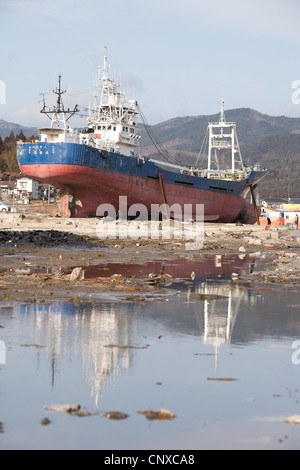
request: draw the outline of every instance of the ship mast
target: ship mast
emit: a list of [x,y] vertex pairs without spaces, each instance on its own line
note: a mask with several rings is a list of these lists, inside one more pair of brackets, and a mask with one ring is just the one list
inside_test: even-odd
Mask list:
[[224,107],[224,101],[222,98],[219,122],[212,122],[208,124],[209,137],[208,146],[208,171],[212,171],[215,170],[220,171],[222,166],[227,165],[226,158],[230,151],[231,169],[223,168],[233,173],[237,170],[243,170],[243,163],[236,131],[236,122],[226,122]]
[[61,75],[59,75],[58,80],[58,88],[52,92],[57,95],[56,105],[51,108],[47,109],[44,97],[43,98],[43,107],[40,112],[47,115],[51,121],[50,128],[54,128],[59,129],[61,122],[65,130],[67,127],[67,122],[75,113],[79,111],[77,104],[73,110],[67,109],[69,110],[64,110],[64,105],[62,100],[62,96],[67,90],[62,91],[61,86]]
[[103,67],[99,66],[98,68],[100,75],[96,88],[98,88],[98,92],[94,97],[95,101],[94,106],[94,115],[89,117],[88,122],[89,126],[102,125],[106,125],[110,123],[125,122],[129,121],[129,117],[137,115],[136,106],[136,101],[125,101],[124,93],[118,90],[119,86],[109,75],[108,71],[109,67],[107,61],[107,50],[105,47],[104,54],[104,62]]
[[104,65],[98,67],[99,73],[98,83],[96,84],[97,91],[94,95],[94,103],[93,110],[89,109],[89,116],[87,121],[88,129],[81,133],[81,142],[90,145],[94,145],[98,148],[102,148],[109,151],[113,150],[129,156],[134,153],[141,136],[137,135],[137,127],[138,115],[137,102],[134,100],[126,100],[123,92],[119,90],[119,86],[115,80],[109,76],[109,66],[107,60],[107,51],[105,47],[104,56]]

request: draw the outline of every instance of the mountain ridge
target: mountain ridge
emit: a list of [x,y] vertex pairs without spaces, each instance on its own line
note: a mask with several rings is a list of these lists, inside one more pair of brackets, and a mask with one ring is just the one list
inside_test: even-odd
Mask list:
[[37,133],[37,128],[24,126],[20,124],[9,122],[3,119],[0,119],[0,135],[2,139],[8,136],[12,131],[15,135],[17,134],[22,130],[24,134],[26,137],[30,137],[32,135],[36,135]]

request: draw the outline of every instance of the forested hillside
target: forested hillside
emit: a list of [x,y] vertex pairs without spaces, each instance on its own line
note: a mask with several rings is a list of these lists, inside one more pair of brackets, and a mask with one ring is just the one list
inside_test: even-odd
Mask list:
[[10,175],[8,174],[19,172],[19,168],[17,160],[16,149],[16,144],[19,140],[25,142],[35,140],[33,135],[26,139],[22,129],[16,137],[12,131],[9,136],[5,136],[4,141],[0,135],[0,173]]
[[300,174],[300,135],[296,134],[286,134],[284,135],[278,135],[268,136],[264,138],[259,142],[255,144],[247,146],[243,149],[243,157],[245,162],[250,164],[258,162],[264,167],[268,169],[268,175],[259,185],[259,193],[266,197],[289,197],[300,198],[300,186],[299,182]]

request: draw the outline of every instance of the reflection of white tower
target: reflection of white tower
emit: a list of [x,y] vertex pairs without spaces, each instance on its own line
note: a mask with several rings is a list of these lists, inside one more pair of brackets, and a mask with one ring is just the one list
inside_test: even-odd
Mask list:
[[[66,303],[58,303],[49,306],[29,305],[18,305],[14,306],[16,327],[22,332],[25,325],[31,329],[33,342],[45,346],[50,360],[53,386],[55,385],[55,378],[58,368],[63,368],[65,363],[75,361],[75,357],[79,357],[83,364],[86,378],[91,390],[91,396],[95,397],[97,407],[102,387],[104,383],[117,376],[120,368],[130,368],[132,357],[130,348],[131,340],[132,323],[136,310],[133,311],[130,304],[100,303],[96,306],[91,304],[87,304],[76,306]],[[40,362],[40,349],[37,348],[37,357]]]
[[[204,321],[203,326],[203,344],[213,344],[215,351],[215,369],[218,365],[218,358],[221,345],[231,343],[231,336],[238,313],[241,300],[241,293],[239,288],[228,285],[214,285],[202,284],[199,294],[200,293],[213,298],[210,300],[204,300],[204,308],[203,317]],[[220,296],[220,299],[213,299],[214,296]]]
[[5,342],[1,340],[0,341],[0,364],[5,365],[6,363],[6,349]]
[[215,369],[218,365],[218,361],[219,351],[222,344],[231,344],[231,336],[240,303],[237,298],[233,303],[232,298],[232,293],[230,290],[228,299],[224,300],[223,299],[204,302],[204,335],[203,339],[204,343],[213,344],[215,349]]
[[88,337],[83,343],[82,353],[85,359],[86,373],[88,382],[91,388],[91,395],[95,396],[96,406],[98,406],[101,391],[103,384],[109,380],[114,379],[117,374],[120,367],[125,368],[129,368],[131,364],[131,358],[130,349],[125,347],[130,345],[131,331],[132,324],[130,315],[118,315],[117,306],[114,304],[105,304],[100,307],[92,309],[90,317],[90,329],[86,332]]

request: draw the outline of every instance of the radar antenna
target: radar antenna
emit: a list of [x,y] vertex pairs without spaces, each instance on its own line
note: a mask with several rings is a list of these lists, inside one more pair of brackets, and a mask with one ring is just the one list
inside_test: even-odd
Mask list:
[[[66,90],[63,91],[61,88],[61,74],[58,77],[58,88],[52,92],[57,95],[57,99],[56,104],[52,109],[50,108],[47,109],[45,101],[44,94],[43,95],[43,107],[40,112],[47,115],[52,121],[51,127],[59,127],[58,123],[62,120],[65,124],[75,113],[79,112],[77,103],[72,111],[68,108],[67,110],[64,109],[64,105],[62,99],[62,95],[66,93]],[[59,119],[59,115],[63,115],[63,119]]]

